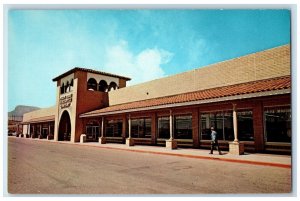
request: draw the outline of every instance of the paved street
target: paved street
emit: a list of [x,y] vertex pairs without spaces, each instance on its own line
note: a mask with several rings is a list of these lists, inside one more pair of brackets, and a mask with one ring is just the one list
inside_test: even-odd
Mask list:
[[241,194],[246,193],[289,193],[291,189],[291,168],[285,168],[237,163],[232,163],[224,161],[191,158],[145,153],[128,152],[123,150],[105,149],[100,149],[96,147],[57,143],[12,137],[8,137],[8,192],[14,194],[210,194],[237,193]]

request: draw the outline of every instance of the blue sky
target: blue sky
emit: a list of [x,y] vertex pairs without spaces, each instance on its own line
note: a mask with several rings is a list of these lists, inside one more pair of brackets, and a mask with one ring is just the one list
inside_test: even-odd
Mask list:
[[286,10],[10,10],[8,14],[8,111],[13,110],[16,105],[26,105],[42,107],[49,107],[55,104],[56,83],[52,82],[53,78],[76,66],[89,68],[131,77],[130,85],[171,75],[251,53],[290,43],[290,11]]

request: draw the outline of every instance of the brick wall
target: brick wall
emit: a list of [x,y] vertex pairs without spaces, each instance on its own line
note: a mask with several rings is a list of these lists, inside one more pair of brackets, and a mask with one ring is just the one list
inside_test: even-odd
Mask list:
[[76,120],[75,143],[76,142],[80,141],[80,135],[85,132],[85,126],[83,125],[82,118],[79,118],[79,115],[86,112],[100,108],[104,107],[108,105],[108,100],[107,93],[98,91],[91,91],[87,90],[87,81],[86,83],[87,78],[87,74],[88,73],[79,71],[75,73],[75,76],[78,80],[77,99],[76,112],[75,116]]
[[194,91],[218,87],[229,85],[281,76],[290,75],[290,45],[286,45],[252,54],[218,63],[186,72],[164,78],[151,81],[109,92],[109,104],[114,105],[129,102],[154,98],[172,95]]
[[[217,103],[210,103],[199,105],[172,108],[172,115],[183,115],[187,114],[192,115],[192,139],[188,140],[178,140],[179,147],[209,148],[211,143],[207,140],[201,140],[200,137],[201,126],[200,121],[200,115],[207,112],[211,112],[225,110],[232,111],[233,108],[232,103],[237,104],[237,110],[253,110],[253,116],[254,141],[245,142],[245,150],[251,152],[265,152],[264,132],[263,117],[263,111],[264,107],[288,105],[291,105],[291,98],[289,94],[279,95],[267,97],[263,97],[240,100],[228,101],[221,102]],[[158,131],[157,122],[157,118],[161,116],[169,116],[170,109],[165,109],[136,112],[130,114],[132,118],[148,117],[152,119],[151,124],[151,138],[147,139],[135,139],[135,144],[154,145],[165,146],[165,140],[159,141],[157,139]],[[125,113],[120,115],[105,116],[105,119],[123,119],[123,126],[122,133],[123,138],[128,137],[128,117]],[[220,141],[220,145],[222,150],[228,150],[228,141]],[[282,151],[291,151],[287,149]]]
[[263,105],[261,101],[256,101],[253,110],[253,124],[255,144],[255,148],[256,152],[260,152],[264,150],[264,131],[263,114]]
[[119,78],[119,88],[123,88],[126,87],[126,80],[124,79]]

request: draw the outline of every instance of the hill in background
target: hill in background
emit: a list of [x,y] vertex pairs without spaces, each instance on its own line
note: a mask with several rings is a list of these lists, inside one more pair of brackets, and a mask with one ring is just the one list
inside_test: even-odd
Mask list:
[[16,106],[14,110],[10,112],[8,112],[8,119],[11,120],[22,121],[23,114],[29,112],[40,109],[39,107],[27,106],[21,105],[17,105],[19,106]]

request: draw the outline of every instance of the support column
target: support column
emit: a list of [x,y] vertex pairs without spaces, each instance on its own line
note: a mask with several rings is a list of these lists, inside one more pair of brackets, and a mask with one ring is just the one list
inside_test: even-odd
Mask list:
[[170,110],[170,115],[169,119],[170,123],[169,121],[170,125],[170,139],[168,140],[166,140],[166,148],[171,149],[176,149],[177,147],[177,142],[174,138],[173,125],[173,117],[172,110]]
[[23,137],[27,136],[23,134],[23,132],[24,131],[20,132],[20,124],[18,122],[17,127],[17,133],[20,133],[22,137]]
[[35,136],[35,125],[32,126],[33,130],[33,131],[31,135],[31,138],[34,138]]
[[128,125],[127,127],[128,122],[127,121],[126,114],[123,114],[122,119],[122,143],[126,143],[127,129]]
[[39,139],[42,139],[43,138],[42,133],[42,124],[40,124],[40,132]]
[[86,134],[81,134],[80,137],[80,143],[85,143],[86,141]]
[[30,133],[30,127],[29,129],[30,124],[27,124],[27,128],[26,135],[29,135]]
[[27,132],[25,136],[27,139],[30,135],[30,126],[31,128],[30,122],[27,126]]
[[194,108],[192,112],[192,131],[193,147],[195,148],[199,148],[200,145],[199,140],[199,113],[198,108]]
[[82,130],[80,135],[80,139],[79,142],[81,143],[85,143],[87,140],[86,129],[83,128],[86,126],[86,121],[88,120],[84,119],[83,119],[81,123],[82,123],[82,125],[81,130]]
[[[16,132],[18,135],[19,131],[19,124],[18,123],[16,124],[17,126]],[[22,132],[20,135],[23,134]]]
[[229,142],[229,153],[236,155],[240,155],[244,154],[244,144],[238,141],[238,124],[236,108],[236,104],[233,104],[233,120],[234,136],[234,140],[233,142]]
[[53,139],[53,136],[51,134],[51,124],[49,121],[48,126],[48,131],[47,140],[49,140]]
[[173,119],[172,110],[170,110],[169,122],[170,130],[170,140],[173,140]]
[[153,145],[157,144],[156,143],[157,137],[157,119],[156,114],[155,112],[151,114],[151,140]]
[[102,144],[106,144],[106,140],[104,136],[104,122],[105,124],[104,120],[105,121],[104,117],[102,117],[101,126],[101,137],[99,139],[99,143]]
[[233,104],[233,120],[234,134],[234,142],[238,142],[238,128],[237,115],[236,108],[236,104]]
[[263,152],[264,150],[264,118],[263,105],[261,101],[256,101],[253,110],[253,121],[254,133],[254,137],[255,151],[258,152]]
[[50,135],[51,133],[50,130],[51,132],[50,127],[50,123],[48,123],[48,131],[47,140],[50,140]]
[[[22,125],[22,133],[25,133],[25,136],[27,136],[27,129],[26,132],[24,128],[25,126],[23,123]],[[27,126],[28,128],[28,125]]]
[[126,140],[126,145],[129,146],[134,146],[134,141],[131,137],[131,117],[129,113],[128,120],[128,130],[129,136]]

